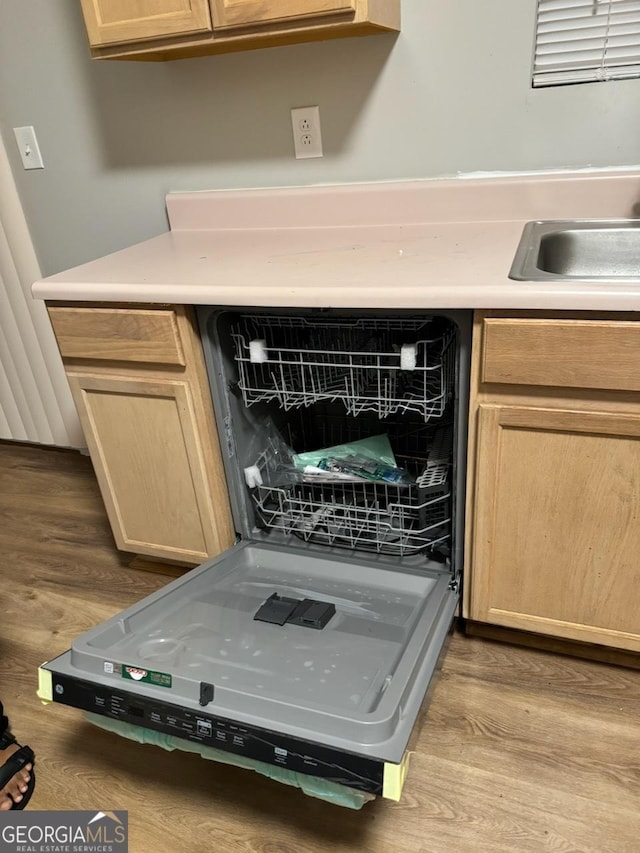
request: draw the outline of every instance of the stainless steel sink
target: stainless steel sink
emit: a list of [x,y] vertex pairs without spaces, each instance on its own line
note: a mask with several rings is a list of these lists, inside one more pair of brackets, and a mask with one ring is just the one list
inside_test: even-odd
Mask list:
[[599,281],[640,281],[640,219],[611,219],[607,220],[565,220],[528,222],[525,227],[509,274],[510,278],[522,281],[544,281],[577,279]]

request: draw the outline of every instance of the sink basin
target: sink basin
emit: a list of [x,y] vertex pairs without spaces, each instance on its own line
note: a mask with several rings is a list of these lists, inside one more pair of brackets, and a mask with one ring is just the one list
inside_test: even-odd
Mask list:
[[532,281],[568,280],[575,279],[599,281],[640,281],[640,220],[632,219],[537,221],[526,223],[509,275],[513,280]]

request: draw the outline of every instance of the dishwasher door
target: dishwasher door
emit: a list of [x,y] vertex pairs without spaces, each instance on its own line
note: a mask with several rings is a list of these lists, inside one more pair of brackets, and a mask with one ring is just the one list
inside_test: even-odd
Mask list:
[[[79,637],[68,652],[42,666],[40,698],[174,735],[230,752],[382,794],[385,765],[400,765],[451,626],[458,599],[448,570],[413,571],[399,568],[398,561],[326,555],[327,549],[299,550],[250,541],[238,545]],[[273,594],[292,601],[312,601],[331,606],[332,615],[323,627],[259,621],[254,616]]]

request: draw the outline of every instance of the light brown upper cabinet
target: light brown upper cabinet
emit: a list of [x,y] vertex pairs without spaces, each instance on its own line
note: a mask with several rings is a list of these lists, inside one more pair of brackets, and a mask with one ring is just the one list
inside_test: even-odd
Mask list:
[[265,4],[264,0],[212,0],[212,9],[215,28],[233,28],[285,22],[300,21],[321,16],[339,15],[343,14],[353,16],[356,10],[356,0],[286,0],[271,0]]
[[209,0],[81,0],[83,12],[91,46],[116,44],[183,34],[194,34],[212,31]]
[[400,31],[400,0],[81,0],[92,56],[101,59],[118,59],[160,61],[312,41]]

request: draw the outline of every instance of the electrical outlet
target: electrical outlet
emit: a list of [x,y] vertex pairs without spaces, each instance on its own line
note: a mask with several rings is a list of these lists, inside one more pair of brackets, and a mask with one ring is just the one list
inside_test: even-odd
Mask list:
[[306,159],[322,157],[323,153],[319,109],[318,105],[310,107],[296,108],[291,110],[291,117],[295,155],[296,159]]

